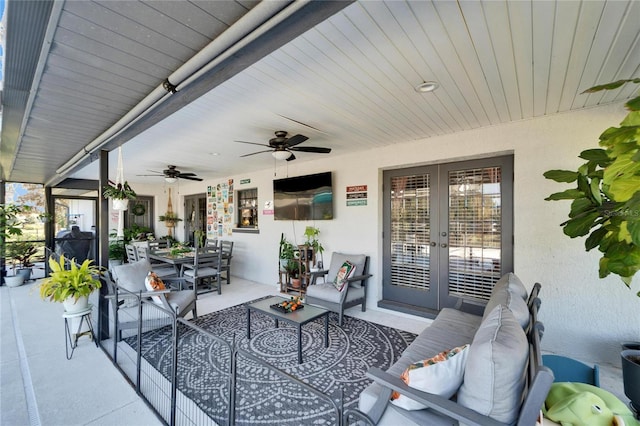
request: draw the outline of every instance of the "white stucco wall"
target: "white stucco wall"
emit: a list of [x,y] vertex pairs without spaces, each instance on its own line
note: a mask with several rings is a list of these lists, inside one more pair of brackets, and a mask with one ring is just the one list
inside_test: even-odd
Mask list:
[[[540,318],[545,324],[543,349],[597,362],[619,363],[619,342],[627,340],[640,340],[640,299],[634,295],[640,289],[636,278],[630,291],[614,276],[601,281],[597,274],[598,253],[585,253],[582,240],[571,240],[563,234],[559,224],[566,219],[570,202],[546,202],[545,197],[566,187],[542,178],[543,171],[556,168],[574,168],[583,162],[577,157],[581,150],[597,147],[598,137],[606,127],[618,125],[625,114],[622,104],[618,104],[427,139],[344,156],[318,156],[311,162],[298,161],[276,168],[277,178],[329,171],[333,172],[335,220],[315,222],[325,249],[325,263],[332,251],[363,252],[371,256],[373,277],[370,281],[368,309],[374,309],[381,296],[382,256],[381,238],[382,228],[381,183],[382,170],[508,153],[514,154],[514,270],[530,289],[535,281],[543,284],[541,295],[543,301]],[[234,275],[271,285],[277,283],[278,243],[282,231],[291,240],[302,243],[304,229],[310,222],[274,221],[273,216],[261,215],[259,219],[259,234],[234,234]],[[227,177],[235,180],[235,190],[258,187],[259,206],[272,199],[272,182],[275,173],[272,168],[259,172]],[[181,182],[178,194],[174,194],[174,209],[183,217],[182,196],[204,192],[212,182]],[[368,184],[368,206],[346,207],[346,186]],[[156,195],[156,214],[163,213],[167,204],[163,186],[135,187],[140,194]],[[240,180],[249,178],[252,183],[240,185]]]

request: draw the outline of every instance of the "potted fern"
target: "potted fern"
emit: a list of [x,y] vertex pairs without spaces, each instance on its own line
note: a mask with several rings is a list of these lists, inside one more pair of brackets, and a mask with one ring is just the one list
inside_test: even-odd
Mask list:
[[126,180],[124,183],[120,183],[116,184],[110,182],[110,184],[103,187],[103,196],[108,199],[112,200],[114,210],[127,210],[129,201],[135,199],[137,196],[136,192],[130,186]]
[[183,220],[179,218],[177,214],[171,211],[167,211],[164,215],[159,216],[159,220],[165,222],[165,224],[167,228],[171,228],[175,227],[176,223]]
[[93,260],[87,259],[80,265],[75,264],[75,258],[69,261],[62,254],[57,262],[52,256],[49,260],[49,265],[52,271],[48,277],[44,279],[40,286],[40,296],[44,299],[49,299],[50,301],[63,303],[66,313],[80,312],[88,307],[88,297],[95,290],[101,288],[101,282],[99,278],[102,273],[99,267],[92,265]]

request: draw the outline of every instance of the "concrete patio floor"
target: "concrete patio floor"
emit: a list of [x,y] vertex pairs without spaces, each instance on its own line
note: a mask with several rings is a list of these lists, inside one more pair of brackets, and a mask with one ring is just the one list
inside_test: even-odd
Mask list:
[[[135,426],[158,425],[162,423],[112,364],[105,353],[86,337],[81,337],[71,360],[65,359],[63,305],[41,300],[38,293],[37,282],[30,282],[18,287],[0,286],[0,425],[12,426],[33,425],[128,425]],[[224,285],[222,295],[211,293],[199,296],[197,312],[201,315],[271,294],[278,294],[277,286],[256,283],[233,277],[231,285]],[[348,310],[348,315],[418,333],[431,321],[380,310],[369,310],[364,313],[358,307]],[[626,403],[628,399],[624,396],[620,366],[601,365],[601,386],[610,391]]]

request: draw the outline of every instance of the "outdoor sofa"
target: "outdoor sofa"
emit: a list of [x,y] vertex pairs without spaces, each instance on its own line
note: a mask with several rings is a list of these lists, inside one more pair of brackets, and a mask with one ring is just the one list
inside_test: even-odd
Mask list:
[[[376,368],[370,369],[366,375],[375,381],[360,393],[358,408],[377,423],[384,417],[398,415],[384,411],[395,410],[419,425],[508,425],[512,424],[534,426],[553,380],[553,372],[542,364],[539,344],[543,327],[537,320],[537,313],[540,303],[538,296],[540,285],[536,283],[529,295],[521,281],[512,272],[502,277],[496,284],[482,316],[466,313],[456,309],[444,308],[436,318],[409,346],[398,360],[386,372]],[[400,376],[410,364],[431,358],[442,352],[470,343],[460,377],[461,385],[454,390],[451,398],[421,391],[406,385]],[[393,389],[409,399],[411,404],[420,403],[424,408],[405,409],[389,401]]]

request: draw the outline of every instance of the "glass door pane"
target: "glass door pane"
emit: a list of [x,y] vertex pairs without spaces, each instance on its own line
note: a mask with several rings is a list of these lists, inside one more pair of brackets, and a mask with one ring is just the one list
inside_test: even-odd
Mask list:
[[488,300],[494,283],[501,277],[502,242],[501,211],[501,167],[487,167],[449,171],[448,175],[449,211],[448,215],[449,243],[448,253],[449,267],[448,291],[450,296],[484,300]]
[[430,174],[416,175],[391,178],[391,209],[392,213],[390,242],[391,246],[391,277],[390,284],[396,286],[429,290],[430,286],[430,267],[429,256],[430,226]]

